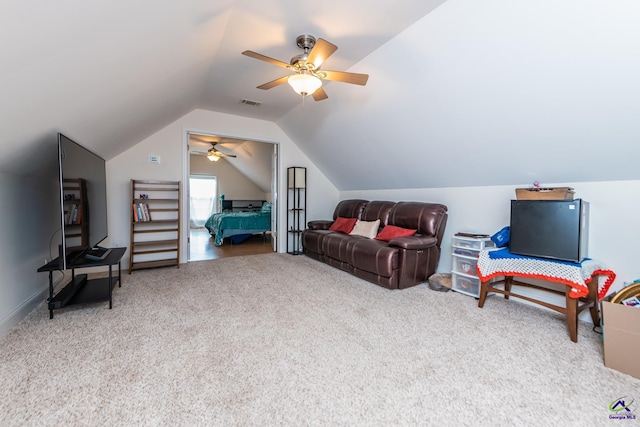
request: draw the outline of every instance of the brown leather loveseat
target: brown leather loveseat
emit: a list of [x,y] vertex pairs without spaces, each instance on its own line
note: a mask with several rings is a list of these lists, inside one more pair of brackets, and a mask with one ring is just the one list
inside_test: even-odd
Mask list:
[[[309,221],[307,229],[302,232],[302,246],[306,255],[381,286],[392,289],[402,289],[424,282],[436,271],[440,256],[440,247],[447,219],[447,209],[446,205],[418,202],[369,201],[357,199],[339,201],[333,215],[333,220]],[[368,222],[380,220],[379,231],[388,225],[408,229],[418,230],[414,235],[406,237],[397,237],[385,241],[328,230],[336,219],[353,218]]]

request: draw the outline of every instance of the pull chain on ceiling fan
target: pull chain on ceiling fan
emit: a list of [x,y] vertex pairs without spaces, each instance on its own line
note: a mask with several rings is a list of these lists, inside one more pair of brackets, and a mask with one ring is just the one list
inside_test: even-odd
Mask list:
[[297,46],[303,49],[303,54],[296,55],[291,59],[289,64],[252,51],[243,51],[243,55],[267,62],[287,69],[296,73],[291,75],[282,77],[258,86],[259,89],[267,90],[287,82],[293,88],[295,92],[304,97],[312,95],[315,101],[318,101],[329,98],[322,87],[322,80],[335,81],[365,86],[369,75],[348,72],[319,70],[324,61],[336,51],[338,47],[321,38],[317,39],[310,35],[299,35],[296,40]]

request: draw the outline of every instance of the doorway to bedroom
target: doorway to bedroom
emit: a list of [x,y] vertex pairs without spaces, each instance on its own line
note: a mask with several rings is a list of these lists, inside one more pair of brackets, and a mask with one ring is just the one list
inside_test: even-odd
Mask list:
[[189,259],[191,261],[213,259],[212,246],[209,233],[205,226],[206,223],[211,214],[216,212],[217,188],[217,181],[216,176],[208,175],[191,175],[189,178],[189,240],[190,244]]
[[[199,132],[187,131],[188,143],[188,184],[185,211],[189,220],[188,261],[208,260],[231,256],[270,253],[276,250],[275,238],[277,227],[275,203],[277,184],[277,144],[233,138]],[[243,218],[255,215],[256,219]]]

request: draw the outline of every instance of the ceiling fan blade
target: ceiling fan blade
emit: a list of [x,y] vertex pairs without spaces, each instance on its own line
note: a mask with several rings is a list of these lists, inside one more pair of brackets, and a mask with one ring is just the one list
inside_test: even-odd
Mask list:
[[285,76],[280,78],[279,78],[259,86],[256,88],[266,90],[282,84],[287,82],[289,76]]
[[306,62],[314,64],[315,69],[318,69],[326,59],[334,53],[338,48],[337,46],[321,38],[319,38],[310,52]]
[[316,89],[312,94],[314,101],[320,101],[328,98],[328,96],[322,87]]
[[221,156],[225,157],[229,157],[236,158],[237,156],[237,155],[222,153],[221,152]]
[[247,51],[242,52],[242,54],[249,57],[267,62],[272,64],[278,66],[285,68],[289,68],[290,64],[277,60],[261,54],[251,51],[247,50]]
[[323,71],[319,74],[323,73],[326,75],[322,78],[326,80],[336,81],[353,84],[362,85],[366,85],[369,76],[366,74],[351,73],[347,72],[333,71],[321,70]]

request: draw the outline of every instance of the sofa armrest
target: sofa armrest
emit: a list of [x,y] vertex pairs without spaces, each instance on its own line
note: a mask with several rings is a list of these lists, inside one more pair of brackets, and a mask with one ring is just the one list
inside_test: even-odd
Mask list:
[[307,225],[308,229],[315,230],[328,230],[331,225],[332,225],[334,221],[330,220],[316,220],[312,221],[309,221]]
[[389,241],[389,246],[399,247],[403,249],[411,250],[426,249],[430,247],[437,246],[437,238],[432,236],[423,236],[419,235],[417,236],[413,236],[405,237],[401,237],[395,238]]

